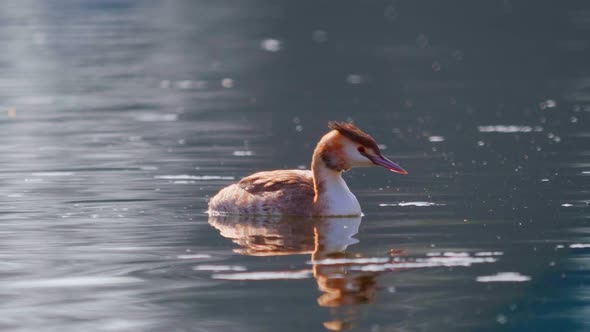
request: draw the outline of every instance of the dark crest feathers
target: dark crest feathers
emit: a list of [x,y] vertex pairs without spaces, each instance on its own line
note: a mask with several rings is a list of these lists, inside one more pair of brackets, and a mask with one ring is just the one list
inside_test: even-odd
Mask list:
[[369,148],[373,149],[376,153],[380,154],[380,151],[375,140],[371,136],[367,134],[351,123],[339,122],[329,122],[328,126],[330,129],[337,130],[341,134],[351,140]]

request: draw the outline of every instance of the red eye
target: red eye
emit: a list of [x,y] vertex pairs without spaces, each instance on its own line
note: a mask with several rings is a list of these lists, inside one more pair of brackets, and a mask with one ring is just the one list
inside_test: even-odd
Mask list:
[[361,153],[365,153],[365,148],[361,146],[362,147],[358,147],[357,150]]

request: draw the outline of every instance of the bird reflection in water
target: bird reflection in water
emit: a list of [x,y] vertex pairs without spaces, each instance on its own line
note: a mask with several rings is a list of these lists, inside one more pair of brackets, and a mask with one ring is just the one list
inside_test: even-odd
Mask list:
[[358,242],[353,236],[358,233],[362,217],[307,219],[287,217],[217,216],[209,216],[209,223],[220,231],[221,235],[230,239],[240,246],[233,251],[240,254],[255,256],[268,256],[310,254],[313,274],[321,294],[316,301],[320,306],[330,308],[333,320],[324,323],[325,328],[336,332],[353,328],[363,315],[363,307],[358,305],[375,302],[377,272],[368,272],[351,269],[356,264],[354,260],[361,256],[346,250],[349,246]]

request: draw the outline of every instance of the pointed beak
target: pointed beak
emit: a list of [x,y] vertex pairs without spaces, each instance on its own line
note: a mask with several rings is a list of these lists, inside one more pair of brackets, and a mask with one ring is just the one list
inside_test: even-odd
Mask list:
[[394,172],[397,173],[405,175],[409,173],[400,166],[388,159],[381,155],[376,155],[378,156],[366,156],[376,165],[381,166]]

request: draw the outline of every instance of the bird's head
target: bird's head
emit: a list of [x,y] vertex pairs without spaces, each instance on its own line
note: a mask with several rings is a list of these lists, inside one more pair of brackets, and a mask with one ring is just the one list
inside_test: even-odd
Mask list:
[[322,160],[328,168],[339,171],[343,171],[355,167],[361,167],[380,166],[400,174],[409,174],[402,167],[383,156],[375,140],[370,136],[351,123],[337,122],[330,122],[329,127],[331,131],[323,137],[318,146],[320,150]]

